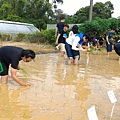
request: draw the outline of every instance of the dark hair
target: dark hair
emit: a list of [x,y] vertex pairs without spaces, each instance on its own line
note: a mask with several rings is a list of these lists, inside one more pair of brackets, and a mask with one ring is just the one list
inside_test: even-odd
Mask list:
[[65,16],[61,16],[60,19],[60,20],[64,20],[65,18]]
[[78,26],[76,25],[75,24],[72,28],[73,33],[76,34],[78,33]]
[[69,28],[69,26],[70,25],[66,24],[63,26]]
[[85,36],[88,41],[90,41],[91,40],[89,35],[88,34],[84,34],[83,37]]
[[118,32],[116,28],[112,28],[111,30],[114,30],[118,35]]
[[35,52],[31,50],[27,49],[28,50],[23,50],[21,54],[21,57],[29,58],[29,57],[33,59],[35,58]]

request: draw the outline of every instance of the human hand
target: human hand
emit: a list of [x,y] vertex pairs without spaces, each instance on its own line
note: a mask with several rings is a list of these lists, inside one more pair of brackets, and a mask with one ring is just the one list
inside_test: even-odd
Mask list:
[[31,86],[31,84],[29,83],[24,83],[23,86]]
[[20,70],[20,66],[19,67],[18,65],[17,70]]
[[58,45],[58,41],[57,42],[56,40],[55,45]]

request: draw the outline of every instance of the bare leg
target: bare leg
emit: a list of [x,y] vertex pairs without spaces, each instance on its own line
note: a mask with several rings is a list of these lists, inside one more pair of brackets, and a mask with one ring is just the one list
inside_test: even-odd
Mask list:
[[64,57],[65,53],[64,51],[61,51],[61,57]]
[[3,76],[1,77],[1,81],[3,84],[7,84],[8,80],[8,75]]
[[79,58],[77,56],[74,61],[74,64],[77,65],[78,63]]
[[68,60],[68,64],[69,64],[73,63],[73,59],[72,58]]
[[110,54],[111,53],[107,52],[107,56],[109,59]]

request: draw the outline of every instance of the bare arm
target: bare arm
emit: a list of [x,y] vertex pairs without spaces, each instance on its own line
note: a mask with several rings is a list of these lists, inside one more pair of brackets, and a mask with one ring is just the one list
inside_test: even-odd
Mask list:
[[61,34],[58,34],[56,40],[55,44],[57,45],[58,44],[58,40]]
[[12,77],[14,81],[23,86],[30,86],[30,84],[28,83],[26,83],[22,81],[16,76],[17,70],[18,69],[11,68],[11,77]]
[[110,44],[108,40],[108,34],[106,37],[106,42],[107,40],[108,44]]
[[58,29],[56,26],[55,33],[55,37],[57,37]]
[[82,48],[85,49],[89,48],[89,46],[82,45]]

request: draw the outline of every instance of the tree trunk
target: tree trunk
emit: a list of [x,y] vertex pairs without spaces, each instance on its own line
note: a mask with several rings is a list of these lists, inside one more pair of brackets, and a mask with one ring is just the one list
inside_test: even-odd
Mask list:
[[93,4],[93,0],[90,0],[90,4],[89,15],[89,21],[92,21],[92,16]]

